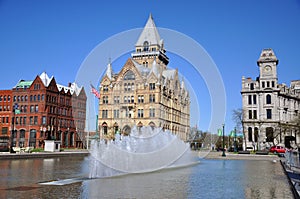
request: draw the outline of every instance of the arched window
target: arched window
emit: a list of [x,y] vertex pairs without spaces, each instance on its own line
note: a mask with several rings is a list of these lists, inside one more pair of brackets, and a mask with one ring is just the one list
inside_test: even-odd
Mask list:
[[147,51],[145,52],[149,51],[149,42],[147,41],[146,40],[143,44],[143,51]]
[[133,72],[130,70],[129,71],[128,70],[124,76],[124,80],[135,80],[135,76]]
[[106,135],[107,135],[108,131],[107,123],[105,121],[102,125],[103,129],[103,134]]
[[248,129],[248,141],[251,142],[253,141],[252,134],[252,129],[250,126]]
[[272,95],[268,94],[266,96],[266,104],[271,104],[271,96]]

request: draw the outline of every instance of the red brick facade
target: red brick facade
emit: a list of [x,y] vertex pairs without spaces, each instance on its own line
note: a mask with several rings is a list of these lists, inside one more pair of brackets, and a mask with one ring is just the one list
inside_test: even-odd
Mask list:
[[13,105],[12,100],[12,90],[0,90],[0,151],[4,151],[8,149],[9,145],[9,139],[11,128],[11,114]]
[[[36,148],[42,148],[44,145],[44,140],[56,140],[61,142],[61,147],[66,148],[83,148],[83,144],[86,110],[86,95],[83,88],[79,89],[75,84],[70,84],[67,86],[62,86],[57,84],[54,77],[50,78],[44,73],[40,76],[38,76],[32,81],[26,81],[22,80],[10,91],[1,91],[0,96],[10,96],[10,101],[8,101],[8,97],[6,97],[6,102],[2,101],[2,107],[10,107],[10,110],[0,112],[0,119],[9,117],[9,122],[0,126],[3,139],[9,135],[9,143],[13,143],[11,146],[25,147],[30,146]],[[5,134],[7,126],[10,131]]]

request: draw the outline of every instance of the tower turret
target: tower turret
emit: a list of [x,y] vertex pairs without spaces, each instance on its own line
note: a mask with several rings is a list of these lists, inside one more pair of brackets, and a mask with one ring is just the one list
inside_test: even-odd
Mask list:
[[157,63],[163,65],[165,69],[166,67],[169,62],[169,58],[166,56],[164,47],[164,43],[162,39],[161,39],[153,19],[151,13],[142,32],[139,37],[135,46],[135,52],[131,55],[134,60],[143,65],[147,67],[151,68],[153,60],[155,59]]

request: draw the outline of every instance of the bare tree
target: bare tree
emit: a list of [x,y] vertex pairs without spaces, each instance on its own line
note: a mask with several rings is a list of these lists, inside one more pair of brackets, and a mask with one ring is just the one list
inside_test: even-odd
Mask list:
[[243,119],[244,110],[241,108],[237,108],[239,109],[234,109],[232,112],[232,120],[235,122],[236,126],[236,130],[241,131],[243,134],[245,145],[246,146],[247,146],[247,142],[244,130]]

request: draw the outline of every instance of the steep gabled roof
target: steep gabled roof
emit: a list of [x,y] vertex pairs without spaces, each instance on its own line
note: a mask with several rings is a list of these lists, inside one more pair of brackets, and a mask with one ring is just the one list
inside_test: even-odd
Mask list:
[[150,69],[138,63],[133,59],[131,59],[135,67],[139,72],[142,76],[145,76],[149,74],[150,70]]
[[57,83],[57,87],[60,92],[63,91],[65,93],[66,93],[70,92],[72,96],[73,95],[75,94],[77,96],[79,95],[83,87],[79,87],[75,82],[69,85],[70,86],[66,86],[58,84]]
[[153,20],[152,14],[151,13],[146,24],[136,44],[136,46],[143,46],[144,42],[147,41],[148,41],[149,45],[155,45],[155,44],[159,45],[161,42],[160,37],[155,24]]
[[47,87],[48,87],[50,83],[53,78],[53,75],[50,79],[46,72],[44,72],[39,76],[46,88]]
[[163,76],[166,78],[170,79],[174,79],[176,75],[176,69],[168,69],[163,71]]
[[149,73],[148,77],[152,74],[154,74],[159,80],[161,76],[161,70],[160,66],[156,63],[155,58],[152,64],[151,71]]

